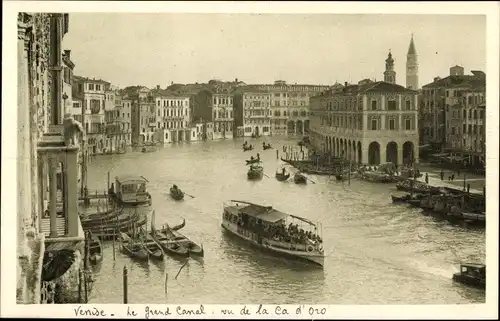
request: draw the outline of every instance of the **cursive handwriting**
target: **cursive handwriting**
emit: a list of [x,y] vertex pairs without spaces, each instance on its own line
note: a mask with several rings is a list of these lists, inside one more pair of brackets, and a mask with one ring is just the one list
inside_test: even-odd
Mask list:
[[204,306],[202,305],[201,304],[199,309],[185,309],[181,307],[183,306],[177,306],[176,311],[177,315],[205,315]]
[[145,309],[145,318],[148,319],[151,317],[160,316],[168,316],[172,314],[169,307],[165,307],[167,308],[161,310],[157,309],[152,309],[148,306],[146,306]]
[[81,316],[94,317],[92,316],[99,317],[106,317],[107,315],[104,310],[100,310],[94,307],[86,308],[82,308],[82,306],[79,306],[75,309],[74,310],[75,316]]

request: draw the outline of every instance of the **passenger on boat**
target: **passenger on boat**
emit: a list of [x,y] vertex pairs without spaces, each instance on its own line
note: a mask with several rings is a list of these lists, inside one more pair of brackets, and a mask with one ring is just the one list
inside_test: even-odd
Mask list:
[[260,160],[260,155],[261,154],[257,153],[257,159]]
[[252,162],[254,159],[254,157],[252,155],[250,159]]

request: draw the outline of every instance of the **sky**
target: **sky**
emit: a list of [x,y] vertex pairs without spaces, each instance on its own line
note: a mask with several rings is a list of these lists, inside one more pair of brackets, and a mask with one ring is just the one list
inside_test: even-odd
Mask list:
[[471,70],[486,70],[486,17],[482,15],[471,15],[307,14],[208,14],[186,13],[71,13],[68,32],[63,41],[63,49],[70,49],[72,61],[77,65],[73,72],[77,75],[104,79],[119,87],[132,85],[157,86],[164,88],[171,83],[187,83],[206,82],[211,79],[230,80],[238,79],[248,84],[272,83],[276,80],[284,80],[291,83],[332,85],[336,82],[355,82],[366,78],[382,80],[387,56],[390,49],[395,60],[396,82],[401,85],[406,85],[405,67],[410,38],[413,33],[419,64],[419,86],[430,83],[437,76],[444,77],[448,75],[450,66],[461,65],[469,75]]

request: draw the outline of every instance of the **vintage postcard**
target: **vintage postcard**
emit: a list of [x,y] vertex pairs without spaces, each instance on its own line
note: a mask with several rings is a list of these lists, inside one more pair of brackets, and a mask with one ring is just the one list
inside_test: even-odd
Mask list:
[[3,13],[3,45],[1,315],[18,317],[241,318],[319,319],[332,318],[498,318],[498,171],[499,5],[495,2],[420,3],[334,2],[52,2],[6,1]]

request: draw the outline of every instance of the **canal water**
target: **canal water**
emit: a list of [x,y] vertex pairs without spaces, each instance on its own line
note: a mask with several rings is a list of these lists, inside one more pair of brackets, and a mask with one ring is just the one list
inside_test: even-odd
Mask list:
[[[108,170],[112,178],[121,174],[137,174],[148,178],[156,215],[156,227],[166,223],[172,226],[178,224],[185,218],[186,226],[180,231],[205,247],[205,256],[202,262],[192,259],[174,279],[184,261],[168,257],[163,263],[138,264],[132,261],[117,250],[114,261],[112,242],[105,243],[104,260],[96,269],[94,288],[89,299],[91,303],[122,303],[122,272],[125,265],[128,269],[128,303],[239,304],[293,304],[456,304],[486,301],[484,292],[454,283],[451,279],[461,261],[485,262],[485,229],[468,229],[422,214],[421,210],[391,203],[391,193],[397,194],[394,184],[377,184],[353,179],[350,185],[336,181],[334,177],[308,176],[317,184],[309,183],[305,186],[275,180],[274,173],[282,164],[276,157],[275,149],[262,151],[262,139],[250,139],[259,148],[250,152],[241,152],[242,140],[229,140],[167,145],[152,153],[130,152],[120,155],[99,156],[90,163],[88,169],[89,191],[106,189]],[[242,200],[271,205],[280,210],[322,222],[325,253],[326,257],[324,269],[271,256],[249,247],[222,232],[221,225],[223,202],[231,199]],[[245,161],[258,152],[263,160],[264,171],[269,177],[255,182],[247,181]],[[167,194],[173,183],[195,198],[187,196],[180,202],[173,201]],[[297,141],[274,138],[265,139],[282,152],[281,145],[296,145]],[[165,294],[165,277],[168,273],[167,290]]]

